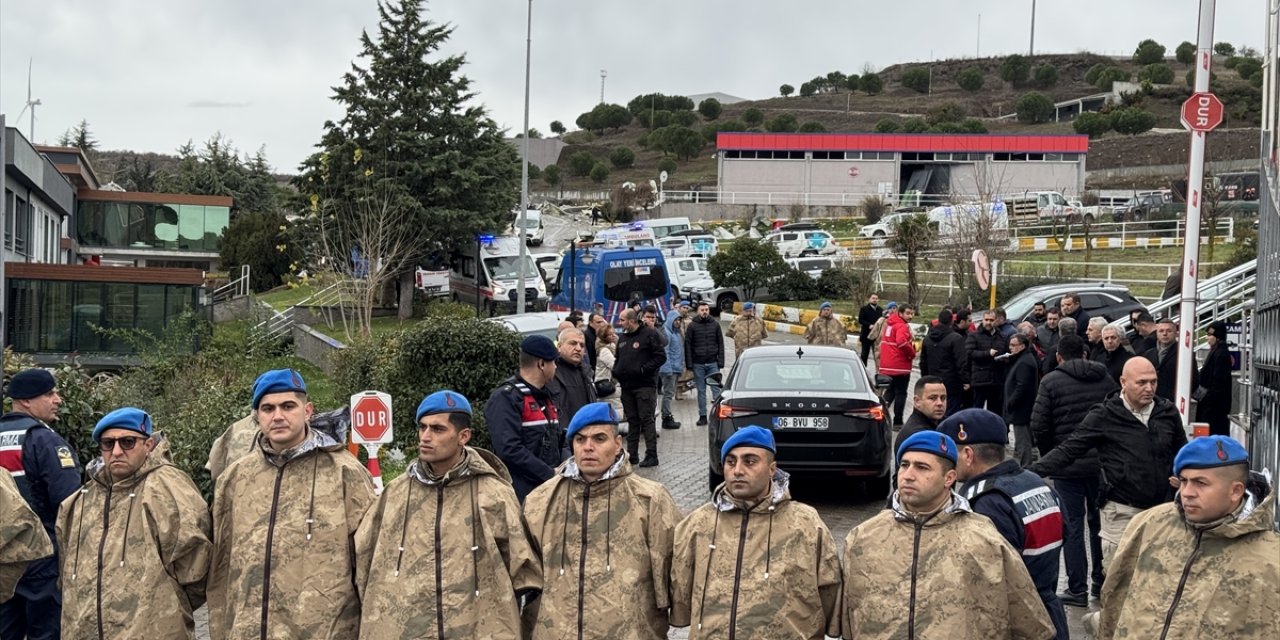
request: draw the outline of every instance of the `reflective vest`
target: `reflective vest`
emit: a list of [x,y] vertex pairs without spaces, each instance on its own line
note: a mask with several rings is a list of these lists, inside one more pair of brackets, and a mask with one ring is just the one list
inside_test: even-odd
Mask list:
[[1003,494],[1011,501],[1023,527],[1023,548],[1019,550],[1038,591],[1043,594],[1056,593],[1059,562],[1056,552],[1063,544],[1063,520],[1057,497],[1040,476],[1022,469],[1019,473],[994,476],[964,487],[964,495],[971,503],[983,494],[994,491]]
[[34,428],[46,428],[42,423],[31,417],[19,414],[8,414],[4,420],[0,420],[0,468],[10,473],[22,496],[29,505],[33,504],[29,483],[27,479],[23,459],[23,448],[28,436],[28,432]]

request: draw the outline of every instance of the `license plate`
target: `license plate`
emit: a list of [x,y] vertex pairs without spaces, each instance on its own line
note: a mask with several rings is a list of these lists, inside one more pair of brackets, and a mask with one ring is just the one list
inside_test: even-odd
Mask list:
[[829,428],[829,417],[788,416],[786,417],[773,417],[773,427],[776,429],[803,429],[824,430]]

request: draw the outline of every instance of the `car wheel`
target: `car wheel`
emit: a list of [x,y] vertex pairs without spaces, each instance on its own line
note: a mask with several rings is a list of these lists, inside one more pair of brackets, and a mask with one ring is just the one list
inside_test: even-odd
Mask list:
[[496,303],[492,301],[488,301],[486,304],[486,310],[488,317],[492,318],[498,315],[497,310]]
[[878,230],[873,233],[873,239],[884,239],[886,236],[886,232]]
[[1088,224],[1092,224],[1093,223],[1095,219],[1093,215],[1091,214],[1085,214],[1084,218],[1084,222]]
[[737,296],[731,293],[727,293],[721,295],[716,302],[716,308],[722,312],[732,312],[734,303],[738,302]]
[[708,490],[709,494],[714,492],[723,482],[723,476],[712,471],[708,470]]
[[818,254],[817,251],[811,249],[807,250],[801,252],[799,257],[803,258],[806,257],[816,256]]

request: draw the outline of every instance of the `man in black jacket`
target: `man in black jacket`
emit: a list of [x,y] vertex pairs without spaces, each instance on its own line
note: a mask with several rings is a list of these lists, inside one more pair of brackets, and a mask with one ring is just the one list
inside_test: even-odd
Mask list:
[[484,407],[485,423],[489,431],[493,450],[508,468],[515,493],[520,502],[537,486],[554,476],[554,470],[564,459],[564,442],[563,431],[557,419],[557,409],[547,387],[554,376],[559,353],[551,338],[534,334],[523,339],[520,349],[518,373],[494,389]]
[[859,310],[857,321],[859,325],[859,340],[861,347],[861,360],[864,366],[867,364],[869,356],[874,346],[874,341],[869,339],[869,333],[872,327],[883,315],[883,309],[878,305],[879,295],[872,293],[867,304]]
[[1003,411],[1003,399],[1004,365],[996,357],[1008,352],[1008,341],[1001,335],[996,325],[996,313],[991,310],[984,312],[981,326],[967,336],[966,343],[967,359],[970,367],[969,382],[973,392],[973,408],[984,408],[998,414]]
[[945,309],[939,313],[936,324],[930,327],[923,341],[919,365],[921,376],[937,376],[945,386],[947,399],[946,415],[950,415],[959,410],[964,388],[969,376],[965,339],[954,331],[952,324],[952,313]]
[[[685,345],[684,352],[686,368],[693,372],[695,385],[697,392],[698,426],[707,426],[707,382],[710,377],[720,372],[724,365],[724,343],[722,331],[718,321],[710,315],[710,306],[706,301],[698,303],[697,312],[692,321],[685,330]],[[718,391],[713,391],[712,403],[718,399]]]
[[[1057,366],[1041,379],[1031,417],[1031,433],[1040,453],[1043,457],[1070,437],[1093,408],[1118,388],[1103,365],[1084,359],[1084,342],[1075,334],[1073,325],[1062,337],[1054,350]],[[1068,578],[1068,590],[1060,595],[1065,604],[1087,607],[1090,592],[1099,597],[1103,578],[1098,496],[1099,470],[1096,450],[1089,450],[1051,475],[1060,497],[1065,523],[1065,535],[1063,555]],[[1084,533],[1088,522],[1091,567],[1087,566]]]
[[[628,308],[621,313],[619,319],[623,332],[619,337],[613,375],[620,387],[620,397],[629,427],[627,442],[630,463],[644,467],[658,466],[655,418],[657,407],[657,373],[666,360],[665,348],[655,330],[642,324],[638,311]],[[642,433],[645,440],[646,454],[642,462],[639,457],[639,440]]]
[[576,413],[584,406],[596,401],[594,382],[594,369],[584,360],[584,333],[577,329],[563,329],[558,336],[558,346],[559,356],[556,362],[555,374],[547,384],[547,388],[558,411],[558,419],[561,424],[568,424]]
[[[1145,358],[1153,364],[1157,372],[1157,380],[1156,395],[1172,402],[1175,401],[1179,352],[1177,344],[1179,325],[1170,318],[1162,318],[1156,326],[1156,346],[1150,349],[1143,354]],[[1193,363],[1191,389],[1194,391],[1198,384],[1198,373]]]
[[1147,359],[1134,358],[1127,362],[1120,381],[1121,390],[1093,408],[1074,433],[1029,469],[1042,476],[1052,476],[1065,470],[1092,448],[1098,452],[1101,473],[1100,494],[1100,533],[1105,571],[1130,520],[1139,512],[1172,500],[1174,492],[1169,483],[1174,457],[1187,440],[1180,416],[1173,403],[1155,395],[1156,370]]
[[1059,305],[1062,314],[1062,318],[1071,318],[1076,321],[1078,335],[1084,339],[1091,316],[1082,308],[1079,293],[1071,292],[1064,295],[1061,299]]
[[1144,310],[1140,310],[1133,322],[1133,334],[1130,340],[1130,346],[1134,355],[1141,356],[1156,345],[1156,339],[1155,330],[1157,325],[1151,314]]
[[1005,405],[1004,410],[1004,421],[1013,429],[1015,440],[1015,452],[1014,457],[1022,467],[1030,464],[1034,459],[1030,423],[1039,383],[1038,363],[1029,338],[1022,334],[1014,334],[1009,341],[1010,360],[1004,386]]
[[923,375],[918,378],[914,388],[913,409],[895,438],[893,451],[897,451],[905,440],[919,431],[937,430],[938,425],[946,415],[949,404],[949,394],[943,380],[937,376]]

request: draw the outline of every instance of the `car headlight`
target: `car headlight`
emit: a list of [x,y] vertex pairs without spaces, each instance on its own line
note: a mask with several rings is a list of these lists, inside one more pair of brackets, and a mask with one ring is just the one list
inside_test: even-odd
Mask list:
[[494,297],[503,296],[507,294],[505,288],[497,284],[493,284],[492,287]]

